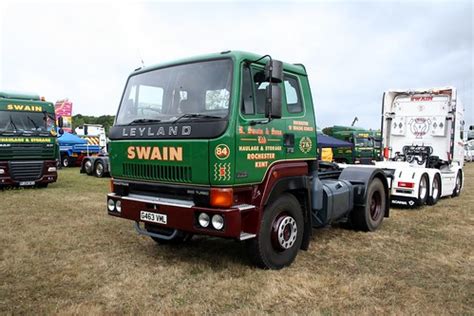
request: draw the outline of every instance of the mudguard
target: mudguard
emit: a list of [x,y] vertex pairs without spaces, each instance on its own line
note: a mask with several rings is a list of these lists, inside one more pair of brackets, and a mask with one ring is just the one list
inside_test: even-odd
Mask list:
[[338,179],[349,181],[354,187],[354,206],[363,206],[365,205],[367,189],[369,184],[376,178],[379,178],[382,182],[384,186],[386,198],[386,207],[384,215],[385,217],[389,217],[390,193],[387,178],[383,170],[378,168],[365,166],[361,167],[355,166],[344,168]]

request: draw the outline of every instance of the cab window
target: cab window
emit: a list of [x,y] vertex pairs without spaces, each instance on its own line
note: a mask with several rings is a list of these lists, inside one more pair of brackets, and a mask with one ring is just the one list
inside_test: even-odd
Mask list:
[[252,67],[244,66],[243,72],[242,85],[242,99],[241,110],[242,114],[247,115],[260,115],[265,113],[266,86],[267,87],[269,83],[264,81],[265,77],[262,69]]
[[289,75],[284,74],[284,84],[286,99],[288,113],[301,113],[303,110],[301,99],[301,95],[299,85],[297,78]]

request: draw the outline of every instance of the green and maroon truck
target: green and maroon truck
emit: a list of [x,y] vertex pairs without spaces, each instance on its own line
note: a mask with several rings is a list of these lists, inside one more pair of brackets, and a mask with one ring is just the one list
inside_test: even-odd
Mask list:
[[303,65],[283,63],[270,57],[241,52],[226,52],[171,62],[136,70],[128,78],[114,125],[110,132],[111,193],[107,196],[108,214],[133,221],[138,233],[149,236],[158,243],[182,243],[195,234],[207,235],[246,241],[251,257],[259,267],[277,269],[290,265],[295,258],[299,249],[308,249],[313,227],[321,227],[337,222],[350,222],[354,228],[366,231],[375,231],[389,211],[387,178],[383,171],[374,167],[349,166],[343,170],[330,163],[318,163],[315,114],[307,74]]
[[58,148],[56,134],[56,124],[54,108],[53,104],[34,94],[19,93],[0,91],[0,188],[11,186],[31,186],[46,187],[57,180],[57,166]]

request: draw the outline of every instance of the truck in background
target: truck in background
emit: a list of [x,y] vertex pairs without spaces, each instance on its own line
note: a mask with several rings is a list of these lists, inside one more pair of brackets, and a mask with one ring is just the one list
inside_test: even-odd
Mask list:
[[58,146],[56,140],[56,120],[53,104],[34,94],[19,93],[0,91],[0,188],[8,186],[29,186],[46,187],[57,180],[57,168]]
[[474,139],[474,125],[470,125],[468,130],[467,133],[467,140],[471,140]]
[[101,150],[106,153],[107,149],[107,139],[105,129],[103,125],[97,124],[83,124],[83,125],[75,128],[75,133],[80,137],[86,140],[89,145],[96,145],[100,146]]
[[388,90],[384,95],[382,109],[382,142],[384,150],[384,161],[375,164],[392,174],[391,197],[392,203],[401,205],[414,206],[420,206],[426,203],[430,205],[436,204],[440,197],[450,196],[455,197],[460,194],[463,184],[464,144],[463,140],[464,122],[464,108],[457,95],[457,90],[453,87],[407,90]]
[[380,168],[352,166],[342,169],[331,163],[319,163],[316,159],[317,138],[315,113],[305,66],[279,62],[267,55],[261,56],[249,53],[228,51],[222,53],[187,59],[137,70],[129,76],[114,125],[110,131],[111,192],[107,195],[107,211],[109,215],[133,221],[137,232],[148,236],[158,243],[179,243],[190,239],[193,233],[245,241],[251,258],[260,268],[279,269],[291,264],[300,249],[308,249],[313,227],[321,227],[337,222],[350,222],[356,230],[375,231],[389,213],[388,183],[385,173]]
[[76,135],[69,133],[65,133],[59,137],[58,140],[60,155],[60,162],[63,167],[81,166],[83,159],[86,157],[99,155],[101,151],[100,146],[96,145],[89,145],[85,139],[83,139]]
[[80,172],[89,175],[93,175],[97,177],[102,177],[110,175],[110,166],[107,147],[107,139],[105,129],[102,125],[98,124],[83,124],[85,125],[76,128],[75,130],[77,135],[87,140],[89,144],[99,145],[101,149],[99,155],[93,155],[85,157],[82,161],[81,166]]
[[374,155],[373,157],[375,161],[381,161],[383,160],[382,149],[382,134],[380,130],[372,130],[371,133],[373,141],[374,149]]
[[351,164],[355,163],[366,164],[370,164],[375,160],[373,132],[362,128],[351,126],[339,126],[328,127],[323,129],[323,133],[330,136],[353,144],[353,148],[343,147],[337,148],[333,150],[333,157],[336,162],[341,163],[347,163]]

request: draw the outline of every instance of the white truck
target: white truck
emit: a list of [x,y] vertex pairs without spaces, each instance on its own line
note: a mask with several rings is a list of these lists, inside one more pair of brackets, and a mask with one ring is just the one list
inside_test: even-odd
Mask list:
[[97,124],[85,124],[80,126],[75,129],[76,134],[82,138],[87,140],[89,145],[99,145],[101,149],[100,155],[89,155],[82,160],[80,172],[89,175],[94,175],[97,177],[102,177],[110,175],[110,167],[108,155],[107,144],[107,139],[105,129],[103,125]]
[[103,151],[106,150],[107,140],[106,136],[105,129],[102,125],[98,124],[85,124],[80,126],[75,129],[75,133],[82,138],[86,139],[90,145],[99,145]]
[[450,196],[454,197],[460,194],[463,184],[464,145],[463,141],[464,121],[464,107],[458,99],[456,89],[452,87],[443,88],[408,90],[390,90],[384,93],[382,109],[382,140],[384,160],[375,164],[391,175],[391,204],[403,205],[411,207],[426,204],[431,205],[436,204],[440,197]]

